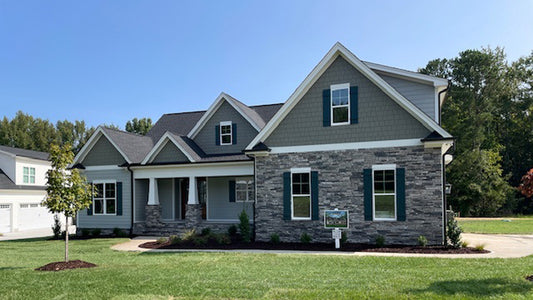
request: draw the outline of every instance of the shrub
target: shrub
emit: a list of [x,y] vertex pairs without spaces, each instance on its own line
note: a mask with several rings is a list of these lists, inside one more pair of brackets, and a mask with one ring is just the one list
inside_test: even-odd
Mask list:
[[280,242],[280,238],[279,234],[278,234],[275,233],[270,235],[270,242],[273,244],[279,244]]
[[113,231],[113,235],[117,237],[124,237],[128,236],[127,233],[122,230],[123,229],[118,228],[114,228]]
[[485,250],[485,244],[480,244],[478,245],[477,245],[474,247],[476,251],[481,251]]
[[192,240],[193,244],[197,246],[200,246],[207,245],[208,241],[208,237],[206,236],[195,236]]
[[427,246],[428,241],[426,237],[422,235],[421,234],[418,238],[418,245],[423,247]]
[[248,243],[251,241],[251,232],[249,220],[248,216],[244,210],[243,210],[239,216],[239,221],[240,219],[239,225],[239,229],[241,236],[243,242]]
[[91,229],[84,228],[82,230],[81,228],[81,233],[83,237],[87,237],[89,236],[91,231],[89,230]]
[[222,245],[226,245],[231,244],[231,238],[226,234],[217,234],[216,236],[215,234],[215,239],[216,243]]
[[345,244],[347,241],[348,240],[346,231],[343,231],[341,234],[341,238],[340,240],[341,244]]
[[461,245],[461,238],[460,236],[462,232],[462,230],[455,219],[449,219],[447,223],[447,237],[449,242],[451,246],[455,248],[459,248]]
[[375,240],[375,242],[376,246],[381,248],[382,247],[385,245],[385,237],[381,235],[378,235]]
[[231,237],[235,237],[237,234],[237,230],[238,230],[236,225],[231,225],[228,229],[228,233],[230,236]]
[[60,219],[58,214],[54,215],[54,223],[52,227],[54,239],[59,239],[61,235],[61,223]]
[[210,228],[204,228],[203,230],[202,228],[201,235],[203,236],[207,236],[211,235],[212,232]]
[[182,236],[182,240],[185,241],[191,241],[197,236],[196,231],[195,229],[193,229],[186,231]]
[[163,237],[161,237],[157,239],[156,242],[156,243],[161,244],[163,244],[167,242],[167,238]]
[[469,246],[468,242],[464,241],[460,242],[460,247],[463,248],[467,248]]
[[92,228],[91,235],[95,237],[96,237],[100,236],[101,232],[101,229],[97,228],[93,229]]
[[180,244],[182,240],[181,239],[178,235],[172,235],[169,237],[169,241],[171,245],[173,245]]
[[301,243],[307,244],[311,242],[312,241],[312,237],[308,234],[304,232],[304,234],[303,232],[300,238]]

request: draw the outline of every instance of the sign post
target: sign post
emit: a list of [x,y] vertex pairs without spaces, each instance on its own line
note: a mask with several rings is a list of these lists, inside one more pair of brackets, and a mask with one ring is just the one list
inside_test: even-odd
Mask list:
[[332,237],[335,241],[335,248],[338,249],[340,248],[340,241],[342,237],[342,232],[340,228],[349,228],[349,214],[347,210],[340,210],[336,209],[334,210],[326,210],[324,216],[324,224],[325,228],[332,228]]

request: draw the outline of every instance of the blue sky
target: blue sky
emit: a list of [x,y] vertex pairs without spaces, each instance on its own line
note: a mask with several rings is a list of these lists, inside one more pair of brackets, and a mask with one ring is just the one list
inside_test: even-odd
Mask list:
[[164,113],[206,109],[223,90],[248,105],[284,102],[336,41],[340,41],[361,59],[412,70],[422,67],[431,59],[455,57],[462,50],[500,46],[504,47],[511,61],[530,54],[533,49],[533,1],[258,1],[0,1],[0,116],[13,117],[18,110],[55,122],[59,120],[84,120],[90,125],[115,124],[123,128],[126,121],[135,117],[150,117],[155,121]]

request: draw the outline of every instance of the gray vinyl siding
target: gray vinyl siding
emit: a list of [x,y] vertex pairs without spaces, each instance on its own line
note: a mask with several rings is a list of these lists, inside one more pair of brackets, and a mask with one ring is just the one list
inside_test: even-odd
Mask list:
[[436,94],[435,88],[431,85],[410,81],[403,79],[379,74],[381,77],[407,99],[417,106],[421,110],[429,116],[436,121],[435,116],[435,92]]
[[189,160],[181,150],[175,146],[172,142],[168,141],[166,144],[157,155],[154,159],[153,163],[176,162],[189,162]]
[[78,224],[79,228],[130,228],[131,222],[131,215],[132,211],[131,206],[131,194],[130,173],[125,169],[120,169],[116,170],[86,171],[84,171],[84,174],[89,182],[100,180],[115,180],[118,182],[122,182],[122,207],[123,213],[121,216],[113,215],[87,215],[87,210],[83,210],[78,213]]
[[126,162],[124,158],[116,148],[108,141],[106,137],[102,135],[81,163],[85,166],[113,165],[120,165]]
[[[340,55],[312,86],[299,102],[283,120],[265,142],[270,147],[355,142],[390,140],[400,139],[423,138],[431,132],[391,99],[386,94],[352,66],[344,59]],[[322,93],[324,89],[329,89],[331,84],[350,83],[350,86],[358,86],[358,124],[323,127],[323,110]]]
[[148,179],[136,179],[135,182],[135,222],[142,222],[146,220],[146,211],[145,207],[148,201],[149,181]]
[[237,220],[243,209],[245,210],[251,220],[253,219],[253,202],[229,202],[229,181],[237,179],[233,177],[210,177],[208,180],[208,201],[207,205],[208,209],[208,219],[214,219]]
[[[251,141],[258,133],[242,115],[234,109],[231,105],[224,101],[219,108],[206,123],[194,139],[198,146],[207,154],[240,153]],[[231,145],[216,145],[215,140],[215,127],[224,121],[232,121],[232,123],[237,124],[237,144]]]
[[173,213],[174,207],[173,186],[173,179],[158,179],[158,194],[161,210],[161,220],[173,220],[174,218]]

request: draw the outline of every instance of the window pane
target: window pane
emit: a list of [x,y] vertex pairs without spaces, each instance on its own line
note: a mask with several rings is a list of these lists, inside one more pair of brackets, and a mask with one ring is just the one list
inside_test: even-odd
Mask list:
[[23,175],[28,175],[29,173],[29,168],[27,167],[23,167]]
[[115,209],[115,199],[106,199],[106,213],[109,214],[114,214],[116,212]]
[[246,191],[237,191],[236,194],[236,201],[246,201],[246,195],[247,195]]
[[306,218],[310,217],[310,197],[308,196],[302,196],[300,197],[293,197],[293,216],[295,217],[299,217]]
[[395,218],[394,203],[394,199],[395,199],[394,195],[376,195],[375,198],[375,217],[378,218]]
[[223,135],[221,136],[222,142],[223,144],[227,144],[231,143],[231,135]]
[[345,105],[349,104],[348,103],[348,89],[343,89],[339,90],[336,90],[332,91],[332,106]]
[[304,183],[306,184],[302,184],[301,189],[301,193],[304,194],[310,194],[310,192],[309,183]]
[[23,177],[23,181],[24,183],[28,183],[29,181],[29,176],[28,175],[24,175]]
[[333,123],[341,123],[348,122],[348,107],[341,107],[335,108],[334,106],[333,111]]
[[374,180],[375,182],[379,181],[383,181],[384,179],[384,171],[378,170],[379,171],[374,171]]
[[35,175],[35,168],[30,168],[30,175]]
[[255,197],[255,194],[253,190],[248,190],[248,201],[253,201]]
[[230,134],[231,132],[231,125],[223,125],[225,126],[221,126],[221,133],[224,134]]
[[388,181],[384,183],[385,188],[384,192],[387,193],[394,193],[395,191],[395,185],[394,181]]
[[302,183],[307,183],[308,185],[309,181],[309,173],[302,173],[301,175],[301,179]]
[[35,182],[35,177],[34,176],[30,176],[30,183],[34,184]]
[[385,180],[388,181],[394,181],[394,170],[384,170],[386,171],[382,171],[384,172]]
[[115,184],[113,183],[106,183],[105,186],[105,194],[106,198],[115,198]]
[[103,200],[96,200],[95,198],[94,203],[94,213],[97,214],[103,214]]
[[95,198],[103,198],[103,184],[95,184],[96,194]]

